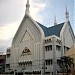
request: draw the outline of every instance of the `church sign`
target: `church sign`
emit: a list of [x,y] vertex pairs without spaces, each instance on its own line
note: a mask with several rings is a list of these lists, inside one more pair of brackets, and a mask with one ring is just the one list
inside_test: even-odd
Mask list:
[[30,55],[31,55],[31,51],[26,47],[25,48],[22,52],[21,56]]

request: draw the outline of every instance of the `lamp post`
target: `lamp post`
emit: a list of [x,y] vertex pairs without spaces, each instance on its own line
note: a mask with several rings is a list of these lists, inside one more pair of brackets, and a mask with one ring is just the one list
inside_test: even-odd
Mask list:
[[26,69],[27,68],[22,68],[21,72],[22,71],[23,71],[23,75],[25,75],[24,69],[25,71]]
[[8,75],[10,75],[10,71],[13,70],[9,68],[8,70],[8,72],[9,70]]
[[56,38],[54,37],[52,37],[53,43],[53,50],[52,48],[53,52],[53,75],[57,75],[57,65],[56,52]]
[[[44,74],[42,75],[45,75],[45,46],[43,46],[43,68],[42,66],[43,72]],[[44,45],[44,44],[43,43],[43,45]]]
[[44,67],[41,68],[44,70],[44,75],[45,75],[45,69],[46,69],[48,68],[44,66]]
[[17,70],[14,70],[14,75],[15,75],[15,74]]

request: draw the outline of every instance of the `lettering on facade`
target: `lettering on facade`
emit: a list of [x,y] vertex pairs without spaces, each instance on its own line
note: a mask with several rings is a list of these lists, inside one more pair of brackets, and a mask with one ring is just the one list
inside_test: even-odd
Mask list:
[[30,55],[31,55],[31,52],[26,46],[22,52],[21,56]]

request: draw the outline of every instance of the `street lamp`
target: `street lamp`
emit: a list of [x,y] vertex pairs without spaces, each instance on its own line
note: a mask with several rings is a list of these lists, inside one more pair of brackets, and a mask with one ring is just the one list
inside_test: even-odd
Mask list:
[[25,71],[26,69],[27,68],[22,68],[21,72],[22,71],[23,71],[23,75],[25,75],[24,69]]
[[9,68],[8,71],[9,71],[8,74],[9,75],[11,70],[13,70]]
[[44,75],[45,75],[45,69],[46,69],[48,68],[44,66],[44,67],[41,68],[44,69]]
[[15,74],[17,70],[14,70],[14,75],[15,75]]

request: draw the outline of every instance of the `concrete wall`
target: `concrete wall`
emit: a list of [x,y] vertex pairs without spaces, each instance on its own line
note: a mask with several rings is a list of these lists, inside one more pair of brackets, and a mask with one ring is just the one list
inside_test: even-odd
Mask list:
[[[21,27],[16,35],[16,36],[12,43],[11,50],[11,55],[9,59],[8,57],[6,63],[10,63],[10,68],[15,69],[19,68],[18,69],[20,72],[22,68],[22,66],[21,68],[18,64],[18,62],[28,61],[32,60],[30,61],[33,61],[33,64],[31,65],[37,65],[38,67],[39,68],[35,68],[36,70],[39,69],[39,70],[42,69],[40,65],[41,63],[42,65],[43,59],[43,43],[42,45],[43,42],[42,41],[43,39],[41,34],[40,31],[32,21],[28,18],[24,19],[26,20],[21,24]],[[25,48],[26,47],[30,50],[31,54],[29,55],[21,56],[22,53]],[[27,69],[29,72],[29,69],[32,70],[32,68],[34,69],[34,67],[29,68],[31,67],[28,67]]]
[[71,48],[74,43],[74,37],[72,33],[72,31],[69,25],[67,25],[65,29],[63,35],[64,33],[64,45],[70,48]]

